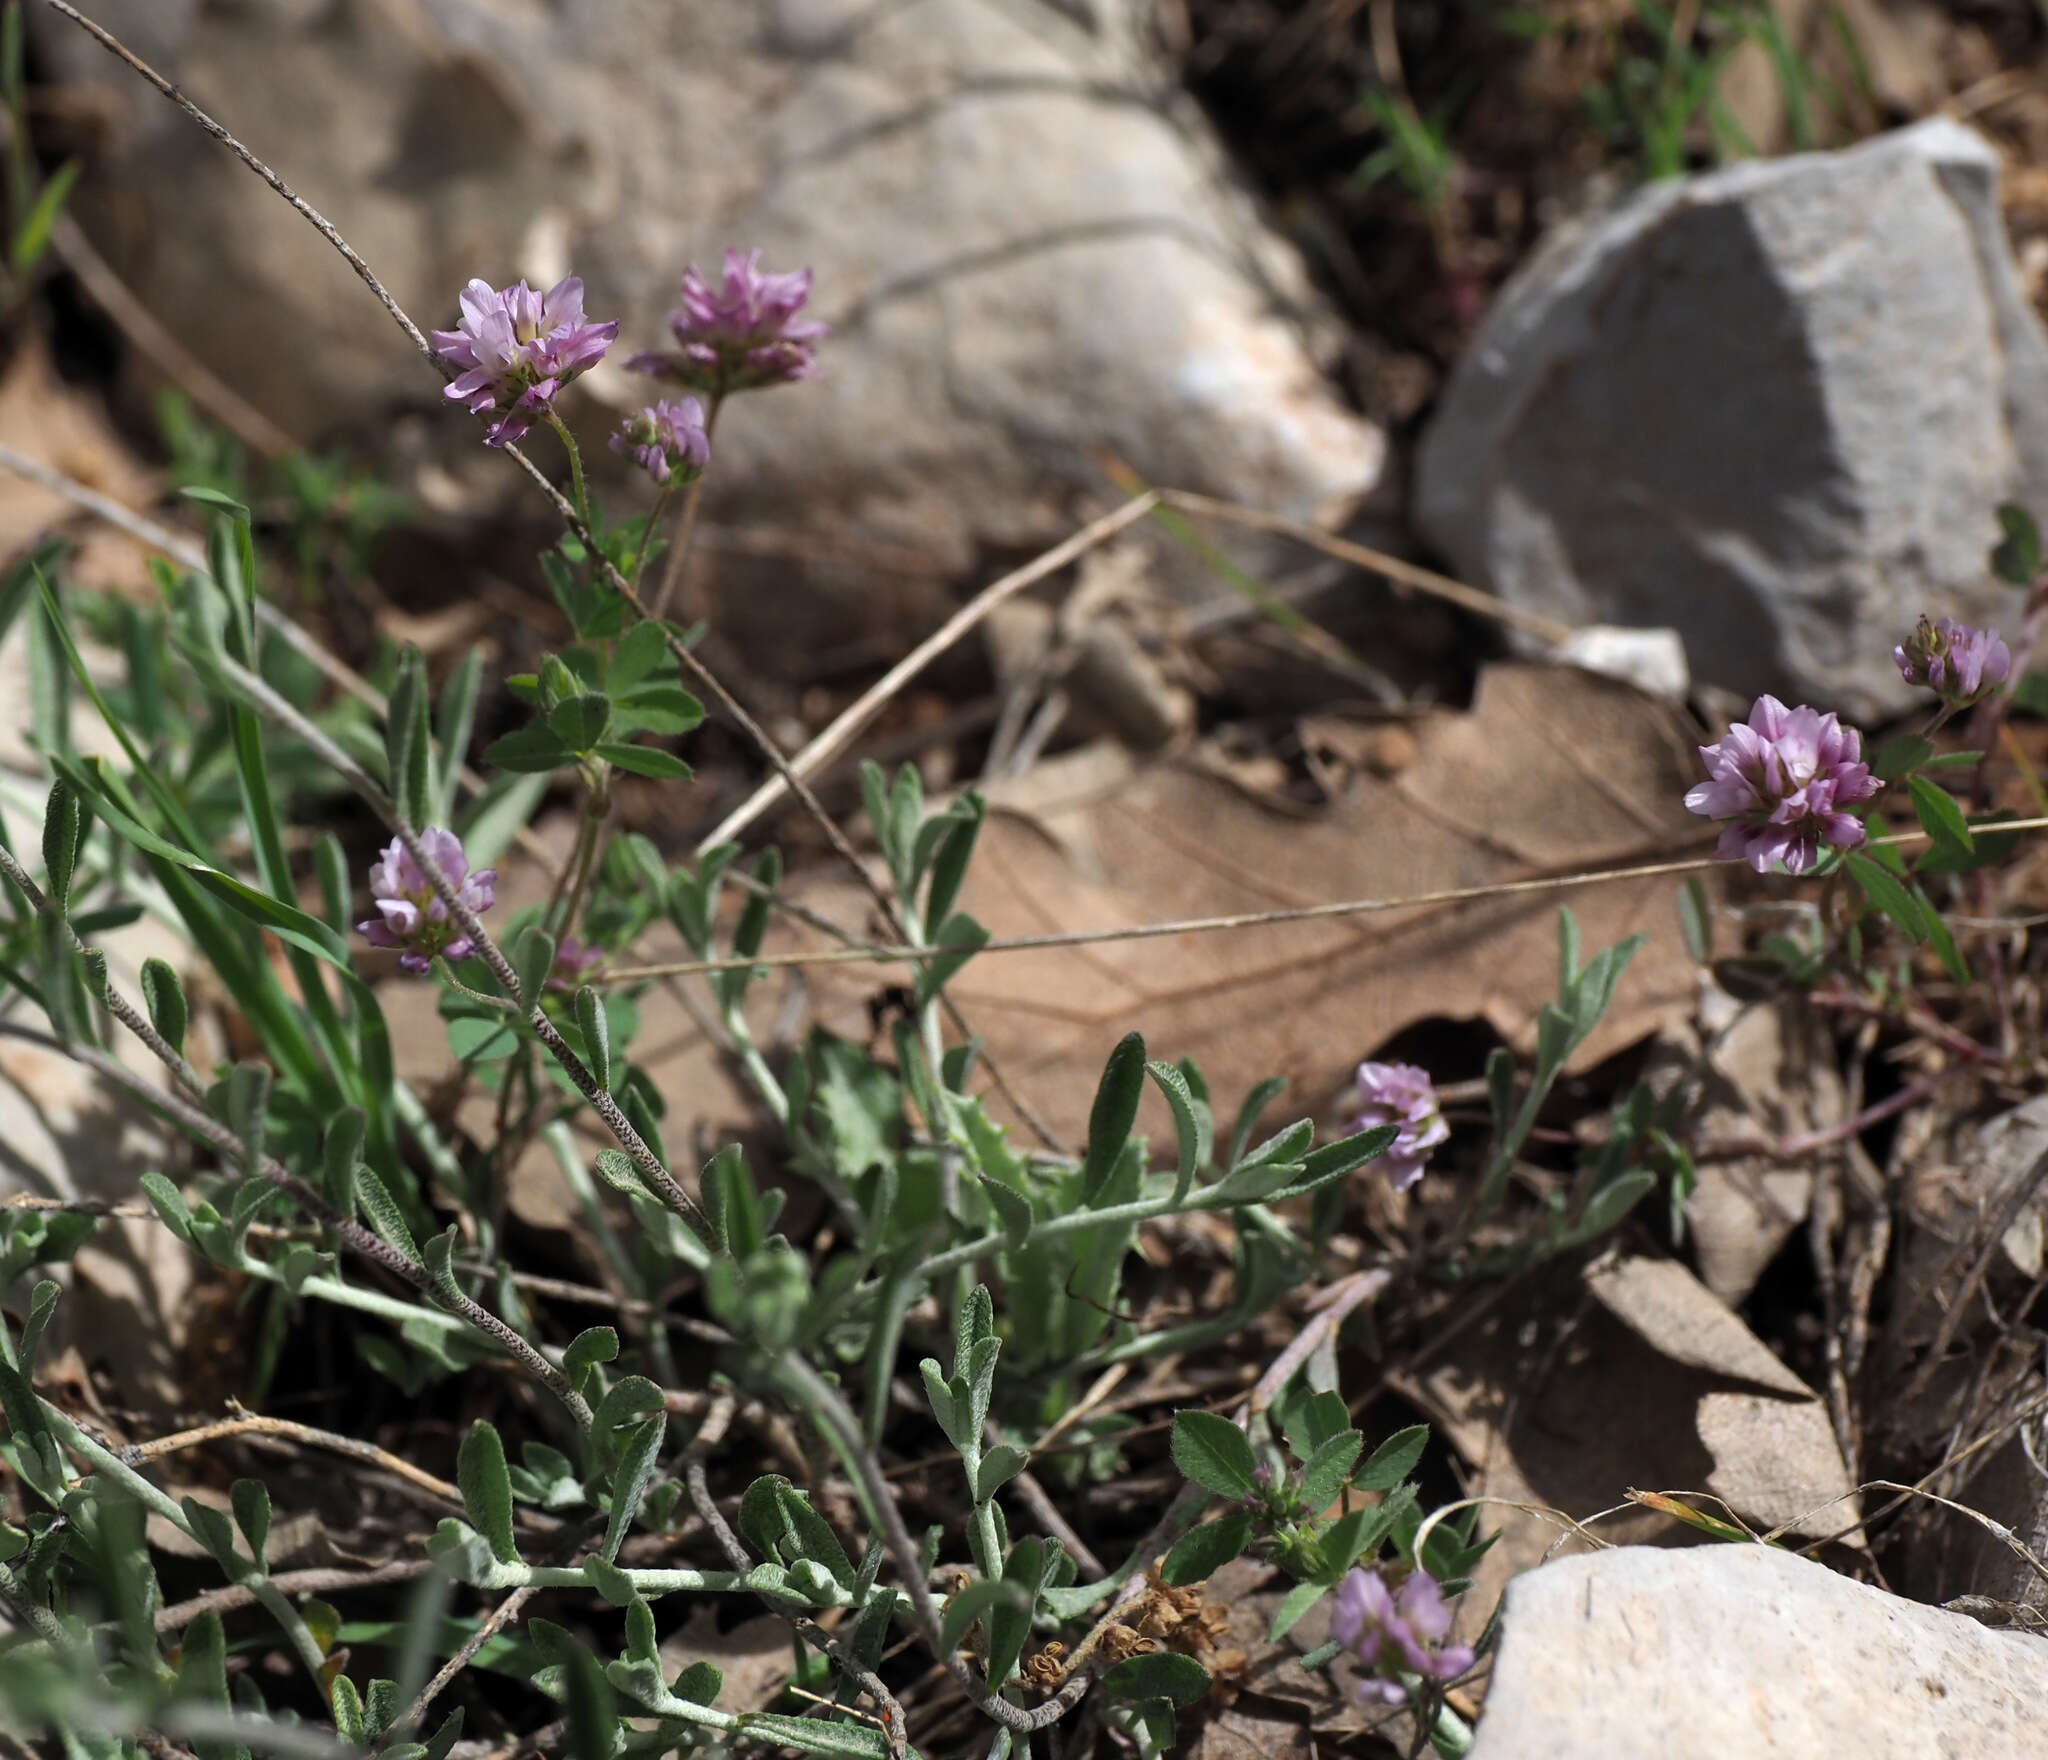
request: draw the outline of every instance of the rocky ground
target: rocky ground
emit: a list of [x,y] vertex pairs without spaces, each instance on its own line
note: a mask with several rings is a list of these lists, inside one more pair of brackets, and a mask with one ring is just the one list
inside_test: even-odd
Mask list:
[[[1362,0],[845,0],[508,6],[489,0],[100,0],[96,15],[230,125],[337,224],[420,322],[444,323],[467,276],[583,274],[594,307],[656,335],[680,266],[740,240],[813,271],[830,354],[816,384],[751,400],[724,424],[683,606],[709,625],[703,652],[786,750],[801,750],[952,611],[1151,485],[1189,494],[1018,590],[883,702],[815,777],[828,809],[851,813],[853,755],[916,762],[932,792],[978,781],[994,808],[966,905],[999,936],[1114,927],[1454,889],[1702,854],[1694,749],[1763,691],[1837,710],[1880,742],[1919,725],[1890,651],[1923,613],[2002,623],[2025,663],[2042,597],[1992,573],[2004,503],[2048,513],[2048,25],[2019,1],[1478,6]],[[1435,1427],[1428,1472],[1500,1534],[1460,1615],[1473,1639],[1504,1592],[1503,1644],[1470,1695],[1479,1756],[2048,1753],[2031,1706],[2048,1684],[2048,1497],[2043,1496],[2043,865],[2024,846],[1944,892],[1973,981],[1906,947],[1872,982],[1771,950],[1814,917],[1780,881],[1720,873],[1684,923],[1677,877],[1642,877],[1572,895],[1587,947],[1647,942],[1545,1113],[1518,1190],[1534,1217],[1636,1082],[1689,1088],[1690,1196],[1461,1306],[1430,1288],[1342,1347],[1354,1421]],[[239,450],[246,483],[292,447],[334,448],[350,490],[260,503],[306,622],[355,667],[408,639],[441,671],[481,648],[496,679],[561,639],[515,479],[436,412],[433,383],[328,246],[187,119],[58,19],[32,16],[36,149],[85,168],[0,384],[0,442],[140,509]],[[1455,1100],[1446,1170],[1478,1168],[1488,1051],[1529,1047],[1557,977],[1547,897],[1175,940],[1042,950],[962,977],[959,1005],[1055,1132],[1082,1133],[1102,1048],[1135,1019],[1232,1093],[1274,1073],[1332,1117],[1361,1056],[1424,1062]],[[233,1389],[250,1328],[160,1232],[131,1221],[85,1258],[63,1365],[79,1400],[138,1432],[193,1420]],[[1235,1584],[1231,1687],[1184,1729],[1191,1754],[1382,1753],[1388,1731],[1291,1665],[1321,1634],[1267,1644],[1271,1581]],[[738,827],[782,842],[810,907],[851,922],[868,907],[802,816],[757,801],[757,754],[714,718],[690,790],[629,785],[624,819],[673,853]],[[26,1190],[114,1200],[160,1145],[110,1158],[86,1088],[8,1047],[10,1164]],[[1107,1545],[1158,1499],[1161,1409],[1251,1379],[1309,1320],[1306,1306],[1147,1384],[1121,1466],[1086,1490],[1087,1531]],[[2048,692],[2034,673],[1999,714],[1941,731],[1943,750],[1989,749],[1966,783],[1974,813],[2047,814]],[[692,1102],[670,1137],[708,1145],[759,1123],[734,1072],[683,1008],[649,998],[658,1077]],[[513,1183],[512,1216],[537,1265],[585,1281],[600,1272],[577,1210],[538,1150]],[[878,1041],[895,1001],[871,973],[842,967],[778,992],[776,1045],[818,1023]],[[1353,1198],[1330,1245],[1347,1266],[1420,1239],[1442,1216],[1376,1188]],[[1226,1297],[1228,1251],[1194,1230],[1154,1256],[1156,1312],[1209,1311]],[[81,582],[137,604],[151,590],[139,550],[100,533],[74,564]],[[634,493],[600,440],[636,387],[601,368],[577,416],[610,497]],[[392,988],[402,1056],[424,1088],[447,1075],[441,1022]],[[365,1431],[448,1453],[446,1420],[385,1390]],[[558,812],[506,863],[505,897],[537,896],[571,826]],[[17,481],[0,494],[0,536],[17,551],[70,512]],[[394,1543],[330,1512],[306,1562]],[[675,1638],[677,1656],[744,1653],[746,1627]],[[151,413],[166,385],[199,417],[198,439]]]

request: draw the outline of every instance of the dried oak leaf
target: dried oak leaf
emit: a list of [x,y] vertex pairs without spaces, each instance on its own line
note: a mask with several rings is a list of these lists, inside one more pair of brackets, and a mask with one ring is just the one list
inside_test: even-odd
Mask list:
[[[1416,724],[1414,758],[1392,775],[1357,774],[1345,796],[1315,815],[1281,814],[1192,761],[1142,764],[1111,748],[1087,748],[997,787],[962,903],[997,937],[1116,927],[1465,887],[1653,859],[1697,843],[1702,827],[1680,804],[1697,764],[1672,712],[1624,685],[1577,671],[1516,664],[1487,669],[1471,710],[1432,712]],[[1194,1055],[1225,1105],[1271,1074],[1287,1077],[1294,1104],[1320,1105],[1348,1077],[1350,1064],[1424,1017],[1481,1017],[1514,1042],[1529,1038],[1537,1008],[1556,993],[1558,905],[1573,908],[1588,952],[1640,931],[1649,938],[1579,1060],[1590,1064],[1635,1041],[1690,1004],[1693,980],[1667,876],[1365,916],[980,956],[954,980],[953,995],[1013,1082],[1070,1138],[1082,1136],[1096,1078],[1113,1041],[1135,1025],[1161,1056]],[[853,1023],[875,975],[842,968],[818,974],[826,1018]],[[850,889],[834,899],[842,921],[862,914]]]

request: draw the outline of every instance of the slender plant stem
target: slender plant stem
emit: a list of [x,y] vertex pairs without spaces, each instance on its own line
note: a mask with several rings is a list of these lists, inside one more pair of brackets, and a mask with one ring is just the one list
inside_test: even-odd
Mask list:
[[[680,583],[691,551],[704,482],[709,471],[701,471],[693,477],[686,490],[677,530],[661,581],[649,607],[652,618],[662,618]],[[705,431],[707,440],[712,436],[724,399],[722,394],[712,394],[706,408]]]
[[545,414],[548,423],[562,444],[570,469],[573,503],[579,519],[586,529],[590,526],[591,518],[580,449],[571,432],[551,405]]

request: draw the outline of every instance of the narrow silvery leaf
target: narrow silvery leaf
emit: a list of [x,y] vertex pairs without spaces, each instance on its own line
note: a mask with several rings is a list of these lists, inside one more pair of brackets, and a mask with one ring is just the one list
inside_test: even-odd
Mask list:
[[633,1430],[624,1446],[612,1489],[612,1504],[601,1555],[607,1563],[615,1561],[653,1476],[666,1426],[665,1417],[656,1415]]
[[574,1001],[576,1018],[590,1068],[600,1089],[609,1092],[611,1087],[611,1064],[607,1021],[602,999],[593,987],[586,985],[577,990]]
[[393,799],[402,820],[418,829],[432,801],[430,772],[431,744],[428,729],[428,695],[424,662],[417,649],[406,649],[389,697],[386,716],[386,754]]
[[1182,1071],[1174,1065],[1155,1061],[1147,1064],[1147,1071],[1166,1098],[1175,1120],[1178,1153],[1175,1190],[1176,1199],[1183,1197],[1191,1187],[1196,1171],[1208,1161],[1211,1151],[1211,1121],[1207,1107],[1197,1102]]
[[529,1009],[539,1004],[547,978],[554,965],[556,950],[555,939],[536,925],[529,925],[522,929],[513,943],[510,957],[519,986],[519,1000]]
[[1000,1443],[989,1448],[982,1457],[973,1487],[975,1503],[986,1503],[1006,1484],[1025,1469],[1029,1458],[1024,1450],[1012,1444]]
[[231,1503],[235,1519],[259,1568],[264,1568],[267,1537],[271,1525],[272,1507],[268,1488],[260,1481],[244,1477],[235,1481],[231,1490]]
[[47,804],[42,836],[42,844],[46,873],[46,891],[54,907],[61,913],[66,911],[81,838],[81,809],[78,795],[68,782],[60,780],[52,786]]
[[481,1419],[471,1426],[458,1454],[458,1482],[468,1519],[501,1563],[514,1564],[521,1562],[515,1539],[511,1485],[501,1438],[495,1427]]
[[1082,1203],[1090,1204],[1107,1182],[1134,1124],[1145,1078],[1145,1047],[1143,1037],[1134,1031],[1119,1042],[1107,1060],[1091,1110],[1086,1150],[1081,1171]]
[[140,981],[145,1007],[152,1026],[174,1051],[182,1054],[189,1020],[189,1009],[180,981],[174,969],[160,958],[149,958],[143,965]]
[[420,1254],[402,1214],[379,1177],[366,1165],[360,1164],[353,1170],[357,1200],[376,1234],[415,1263],[420,1263]]
[[355,1167],[360,1159],[366,1131],[366,1117],[359,1108],[346,1108],[334,1116],[322,1138],[322,1185],[328,1200],[352,1222],[356,1211]]

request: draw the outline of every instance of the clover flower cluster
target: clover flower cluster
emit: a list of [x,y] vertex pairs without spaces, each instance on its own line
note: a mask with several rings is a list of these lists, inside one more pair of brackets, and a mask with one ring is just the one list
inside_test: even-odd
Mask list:
[[[1867,837],[1860,816],[1849,810],[1873,798],[1883,785],[1862,761],[1859,734],[1842,727],[1836,715],[1805,706],[1789,709],[1774,696],[1757,697],[1747,723],[1732,724],[1720,740],[1698,748],[1709,775],[1683,797],[1688,810],[1725,823],[1716,853],[1745,861],[1760,874],[1779,866],[1795,876],[1817,867],[1824,850],[1851,850]],[[1968,627],[1949,617],[1934,621],[1921,617],[1911,638],[1894,648],[1893,657],[1906,683],[1933,690],[1948,713],[1974,705],[2002,688],[2012,673],[2012,654],[1996,630]]]
[[2008,681],[2013,660],[2009,648],[1995,629],[1972,628],[1947,617],[1932,622],[1923,615],[1909,640],[1893,649],[1893,657],[1906,683],[1933,691],[1950,710],[1969,707],[1989,696]]
[[1408,1572],[1396,1588],[1389,1585],[1384,1567],[1351,1569],[1337,1591],[1330,1619],[1330,1635],[1352,1653],[1365,1677],[1359,1690],[1363,1698],[1392,1705],[1406,1703],[1410,1693],[1409,1676],[1436,1683],[1449,1682],[1470,1668],[1476,1657],[1472,1646],[1444,1643],[1451,1629],[1452,1613],[1434,1576],[1419,1567]]
[[1360,1131],[1390,1124],[1399,1127],[1397,1136],[1378,1163],[1395,1191],[1404,1191],[1420,1180],[1432,1150],[1450,1136],[1429,1072],[1415,1065],[1366,1061],[1359,1066],[1355,1082],[1361,1104],[1349,1128]]
[[1727,822],[1718,842],[1717,855],[1745,860],[1760,874],[1779,862],[1792,875],[1807,872],[1819,862],[1822,848],[1849,849],[1861,844],[1866,834],[1860,819],[1845,810],[1874,796],[1882,785],[1861,760],[1859,734],[1842,727],[1836,715],[1804,707],[1791,709],[1767,694],[1756,699],[1748,722],[1733,725],[1720,741],[1698,748],[1710,778],[1689,790],[1683,800],[1689,811]]
[[461,293],[458,329],[432,333],[436,350],[448,364],[460,369],[443,394],[475,413],[496,415],[484,436],[486,445],[501,446],[521,440],[550,407],[559,390],[599,362],[618,333],[617,320],[595,323],[585,320],[583,281],[570,275],[541,295],[523,280],[497,290],[481,279],[472,279]]
[[630,455],[664,489],[674,482],[687,483],[700,474],[709,463],[709,440],[703,406],[696,397],[686,396],[679,400],[660,400],[624,419],[609,440],[613,452]]
[[[488,446],[515,444],[551,414],[557,393],[601,361],[619,332],[618,321],[592,322],[584,316],[584,283],[570,275],[542,295],[522,280],[499,290],[475,278],[462,291],[457,329],[432,332],[435,350],[456,373],[444,396],[492,419],[483,437]],[[676,345],[674,351],[644,350],[629,359],[628,369],[719,397],[811,377],[826,324],[799,316],[809,297],[812,271],[768,272],[760,268],[760,251],[726,250],[721,283],[715,290],[694,264],[685,269],[668,323]],[[709,460],[708,419],[698,399],[658,400],[625,419],[610,441],[614,450],[628,454],[662,486],[700,474]]]
[[[375,947],[400,950],[400,968],[415,975],[428,972],[435,956],[460,959],[474,951],[471,939],[454,920],[447,904],[434,890],[425,873],[402,840],[393,839],[368,874],[376,917],[358,924],[358,930]],[[422,850],[471,912],[479,916],[495,905],[495,869],[470,870],[460,839],[450,830],[430,827],[418,833]]]
[[680,282],[678,307],[669,315],[669,326],[677,346],[675,352],[643,351],[627,362],[630,369],[720,397],[739,391],[808,378],[814,375],[816,345],[829,331],[824,323],[799,317],[812,287],[810,269],[774,274],[759,268],[760,251],[726,250],[721,285],[715,292],[694,264],[687,267]]

